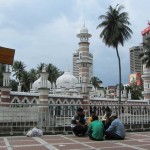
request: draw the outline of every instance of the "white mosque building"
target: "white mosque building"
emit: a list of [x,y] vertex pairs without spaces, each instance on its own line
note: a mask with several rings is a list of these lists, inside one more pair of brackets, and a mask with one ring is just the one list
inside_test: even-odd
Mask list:
[[[90,78],[92,77],[93,73],[93,55],[90,53],[89,48],[90,42],[89,44],[89,39],[92,35],[88,33],[88,29],[84,25],[81,29],[79,34],[76,35],[79,39],[79,47],[77,51],[73,56],[73,76],[72,74],[69,70],[65,70],[64,74],[62,75],[57,79],[55,84],[48,81],[48,74],[44,67],[40,74],[40,78],[33,83],[32,88],[30,92],[22,92],[20,91],[21,87],[18,87],[18,91],[11,91],[11,87],[9,87],[10,73],[8,67],[6,70],[3,74],[3,85],[0,89],[0,104],[5,103],[26,103],[33,104],[31,103],[42,104],[72,104],[76,105],[80,104],[91,104],[96,105],[103,104],[107,105],[108,104],[117,104],[118,102],[118,94],[113,98],[110,97],[109,91],[107,91],[107,89],[105,94],[103,90],[98,90],[94,88],[90,82]],[[144,104],[148,102],[147,100],[132,101],[130,98],[130,92],[128,96],[126,90],[122,90],[122,103],[126,103],[127,104],[132,102],[133,103],[140,104],[138,103]]]

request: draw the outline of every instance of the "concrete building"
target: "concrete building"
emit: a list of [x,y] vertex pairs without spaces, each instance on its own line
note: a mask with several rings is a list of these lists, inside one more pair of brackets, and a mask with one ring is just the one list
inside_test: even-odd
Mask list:
[[142,74],[143,73],[142,62],[140,58],[139,59],[139,54],[143,52],[143,47],[141,46],[136,46],[132,47],[128,50],[130,50],[130,72],[131,74],[138,73]]
[[[144,91],[142,93],[144,97],[144,99],[149,100],[150,100],[150,67],[146,67],[146,65],[144,62],[143,67],[143,73],[142,77],[144,86]],[[150,51],[150,50],[149,46],[150,48],[150,23],[148,23],[148,27],[146,28],[142,31],[143,41],[144,52],[149,51]],[[148,45],[149,47],[145,46]]]

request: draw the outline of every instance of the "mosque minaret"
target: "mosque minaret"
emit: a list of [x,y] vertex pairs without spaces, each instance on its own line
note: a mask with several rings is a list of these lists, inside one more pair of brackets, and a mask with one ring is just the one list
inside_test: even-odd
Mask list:
[[88,100],[88,94],[92,87],[92,85],[90,83],[90,77],[89,75],[90,69],[93,63],[93,59],[92,59],[90,54],[89,51],[89,45],[90,43],[88,42],[90,37],[91,37],[91,34],[88,33],[88,29],[84,25],[81,29],[79,34],[77,34],[77,37],[80,39],[79,44],[79,50],[78,48],[79,55],[78,60],[77,58],[76,63],[78,67],[78,84],[77,82],[76,87],[83,96],[83,100],[89,101]]

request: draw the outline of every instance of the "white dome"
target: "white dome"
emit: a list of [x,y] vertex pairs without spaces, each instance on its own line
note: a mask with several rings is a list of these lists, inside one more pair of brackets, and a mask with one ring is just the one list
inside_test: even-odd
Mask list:
[[76,86],[74,85],[78,82],[77,78],[72,75],[69,71],[65,71],[63,75],[61,75],[58,79],[57,77],[56,84],[57,88],[63,88],[61,87],[68,88],[72,88]]
[[80,33],[88,33],[88,30],[85,26],[85,25],[81,28]]
[[[41,76],[40,78],[36,80],[33,84],[32,88],[34,91],[38,91],[38,88],[42,87],[41,86]],[[51,88],[51,84],[49,80],[47,80],[47,88]]]

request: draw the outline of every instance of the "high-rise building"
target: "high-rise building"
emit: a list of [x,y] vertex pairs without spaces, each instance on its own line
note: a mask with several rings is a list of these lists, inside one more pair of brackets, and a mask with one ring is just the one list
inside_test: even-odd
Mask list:
[[88,34],[88,30],[85,26],[85,24],[81,29],[79,34],[77,34],[77,37],[79,37],[81,41],[79,43],[79,48],[73,55],[73,75],[79,80],[80,73],[79,72],[79,64],[78,62],[82,57],[85,61],[85,58],[87,62],[84,63],[84,65],[87,65],[88,63],[89,67],[88,71],[89,81],[93,76],[93,56],[89,51],[89,45],[90,43],[88,42],[88,38],[91,37],[91,34]]
[[132,74],[137,73],[141,73],[142,75],[143,71],[142,66],[142,61],[139,57],[139,54],[143,52],[143,47],[141,46],[135,46],[133,47],[132,47],[128,50],[130,50],[130,73]]
[[[143,78],[144,91],[142,93],[144,97],[144,99],[150,100],[150,69],[146,64],[148,63],[144,62],[143,65],[143,71],[142,80]],[[143,41],[144,53],[147,54],[144,52],[149,52],[150,50],[150,22],[148,22],[148,27],[143,30],[142,33]]]

